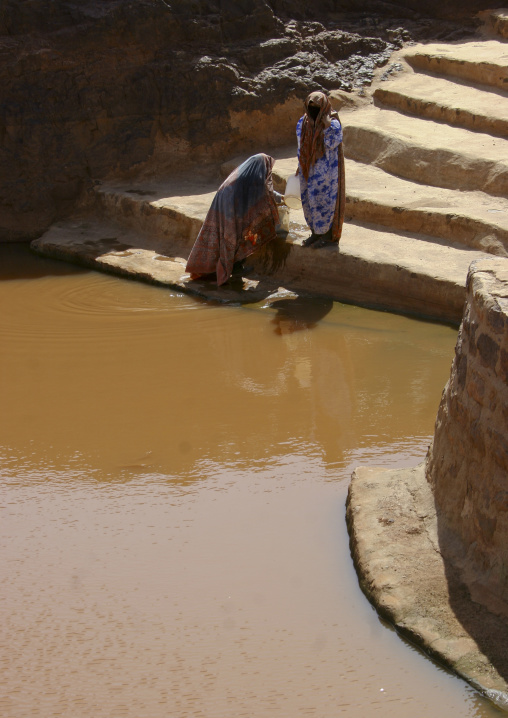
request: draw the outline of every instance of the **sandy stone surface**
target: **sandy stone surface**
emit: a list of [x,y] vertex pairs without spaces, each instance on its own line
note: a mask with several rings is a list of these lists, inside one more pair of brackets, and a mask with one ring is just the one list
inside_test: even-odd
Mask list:
[[407,61],[415,68],[440,74],[446,74],[469,81],[489,85],[504,90],[508,79],[508,46],[502,40],[493,39],[489,40],[474,40],[465,43],[451,44],[440,43],[421,45],[409,48],[403,53]]
[[120,276],[168,288],[207,300],[227,304],[243,304],[274,300],[291,294],[266,277],[262,278],[235,277],[223,287],[217,287],[214,281],[192,280],[185,271],[186,256],[180,256],[181,247],[174,245],[169,253],[167,243],[148,237],[143,238],[116,225],[82,219],[56,225],[39,240],[34,240],[31,246],[34,252]]
[[348,122],[344,129],[344,144],[346,156],[361,162],[373,164],[388,172],[404,178],[434,186],[465,190],[480,190],[496,196],[508,196],[508,146],[505,140],[485,134],[388,111],[373,106],[360,109],[348,117]]
[[413,469],[389,470],[359,467],[353,474],[347,501],[347,518],[353,556],[362,588],[374,605],[398,630],[465,679],[503,709],[508,710],[508,531],[507,508],[508,484],[508,445],[505,438],[508,413],[508,260],[494,257],[472,263],[468,274],[466,303],[449,380],[442,395],[433,438],[425,462]]
[[382,83],[374,92],[375,101],[414,115],[443,122],[448,122],[460,127],[503,137],[508,136],[508,98],[499,93],[489,93],[476,87],[470,87],[443,78],[413,72],[404,74]]
[[[462,233],[462,242],[503,256],[475,260],[469,267],[466,302],[450,376],[440,403],[433,442],[424,463],[413,469],[390,470],[359,467],[353,474],[347,501],[347,518],[353,556],[363,590],[381,614],[414,643],[469,682],[501,708],[508,711],[508,547],[507,495],[508,445],[505,438],[508,421],[508,266],[505,242],[508,188],[507,99],[505,93],[466,85],[467,81],[504,89],[508,80],[508,45],[497,40],[419,47],[400,52],[415,70],[448,76],[448,80],[406,71],[401,63],[399,74],[374,90],[376,106],[363,107],[350,118],[344,135],[348,158],[372,165],[368,170],[359,164],[351,174],[349,209],[388,223],[388,206],[407,227],[418,227],[420,222],[452,243]],[[508,12],[499,10],[490,17],[490,27],[503,35]],[[374,171],[380,172],[378,185],[373,181]]]
[[[439,238],[454,244],[502,256],[508,256],[508,198],[496,197],[481,191],[468,191],[435,187],[388,173],[378,167],[346,158],[346,218]],[[271,152],[276,159],[273,170],[274,188],[283,193],[288,177],[296,171],[297,159],[293,146]],[[248,156],[241,155],[221,164],[221,176],[225,177]],[[305,223],[302,212],[299,216],[292,210],[291,215],[295,222]],[[347,115],[345,123],[355,118]]]
[[347,159],[346,163],[347,181],[347,215],[353,219],[437,237],[459,246],[468,247],[501,256],[508,256],[508,199],[492,196],[480,191],[458,191],[450,189],[433,187],[392,175],[374,166]]
[[454,567],[443,558],[439,547],[437,518],[431,489],[425,478],[425,470],[422,464],[412,469],[392,470],[362,467],[354,471],[347,498],[347,519],[353,557],[363,591],[380,613],[404,635],[430,655],[457,673],[501,708],[508,710],[508,622],[473,601]]

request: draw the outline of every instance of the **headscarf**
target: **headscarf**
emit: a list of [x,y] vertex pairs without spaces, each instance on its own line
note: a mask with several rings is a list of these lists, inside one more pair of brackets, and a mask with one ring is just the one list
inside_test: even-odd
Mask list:
[[273,183],[272,170],[275,159],[268,155],[260,153],[245,160],[227,179],[219,189],[228,186],[234,186],[234,209],[236,217],[240,221],[249,211],[251,207],[256,206],[258,202],[264,198],[275,207],[275,201],[273,195]]
[[[300,140],[300,165],[303,175],[307,181],[310,170],[317,160],[325,154],[324,138],[323,134],[325,129],[324,119],[332,110],[330,101],[326,95],[322,92],[317,91],[310,94],[305,101],[305,114],[302,125]],[[320,107],[320,111],[315,121],[311,119],[308,110],[310,102]]]

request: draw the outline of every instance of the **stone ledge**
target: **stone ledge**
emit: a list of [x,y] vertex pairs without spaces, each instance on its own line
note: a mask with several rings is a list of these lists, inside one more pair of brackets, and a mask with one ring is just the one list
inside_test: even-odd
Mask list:
[[347,520],[352,554],[362,589],[381,615],[394,625],[399,632],[434,658],[456,673],[502,709],[508,711],[508,623],[471,599],[468,589],[460,580],[456,571],[444,560],[439,547],[437,518],[431,489],[425,478],[424,463],[412,469],[388,469],[360,467],[353,474],[347,498]]
[[506,46],[502,40],[496,39],[491,39],[486,41],[470,42],[455,44],[447,44],[443,43],[412,46],[403,51],[402,55],[413,68],[426,72],[430,72],[440,75],[446,75],[459,78],[468,82],[477,83],[481,85],[488,85],[505,91],[508,77],[508,69],[504,58]]
[[186,249],[175,245],[169,253],[161,240],[151,239],[148,244],[138,235],[111,223],[76,220],[56,224],[43,237],[31,243],[32,250],[39,254],[122,277],[133,279],[191,295],[204,300],[233,305],[273,301],[294,295],[267,278],[252,278],[239,277],[218,288],[216,283],[202,280],[192,281],[185,271],[186,258],[181,256]]
[[213,282],[193,281],[185,273],[185,263],[190,249],[186,238],[157,236],[93,217],[71,218],[55,225],[30,246],[38,253],[133,279],[163,286],[223,303],[242,303],[263,301],[282,287],[292,293],[317,295],[339,301],[392,311],[413,314],[444,322],[458,323],[462,314],[467,273],[471,261],[486,255],[472,250],[455,248],[408,233],[389,233],[373,226],[364,226],[353,223],[345,225],[339,249],[335,246],[314,250],[301,247],[302,240],[306,235],[305,226],[290,222],[290,233],[285,242],[287,253],[284,266],[265,269],[263,257],[252,255],[248,262],[254,272],[247,277],[219,288]]
[[[360,222],[376,224],[398,231],[416,232],[462,246],[501,256],[508,256],[508,200],[478,191],[466,191],[428,186],[390,174],[375,166],[358,162],[352,159],[346,159],[346,217]],[[276,157],[273,173],[274,188],[283,193],[287,179],[296,169],[297,159],[293,149],[283,149],[272,154]],[[225,177],[248,157],[244,154],[221,164],[221,176]]]
[[373,105],[351,113],[344,128],[344,151],[347,158],[368,164],[373,164],[387,172],[406,179],[431,186],[482,192],[499,197],[508,197],[508,148],[504,139],[486,134],[402,114],[393,110],[387,110]]

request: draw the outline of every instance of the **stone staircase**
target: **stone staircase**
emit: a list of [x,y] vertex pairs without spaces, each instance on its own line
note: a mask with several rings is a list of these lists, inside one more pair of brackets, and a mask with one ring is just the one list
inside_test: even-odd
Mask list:
[[[55,226],[32,244],[35,251],[225,302],[262,301],[280,290],[324,294],[334,299],[453,322],[460,321],[465,295],[465,285],[469,264],[487,253],[508,257],[508,67],[508,10],[485,14],[485,35],[465,44],[412,46],[398,52],[393,59],[403,71],[375,84],[370,99],[357,109],[341,114],[344,130],[347,199],[346,222],[340,246],[314,250],[300,246],[308,232],[302,212],[291,211],[290,233],[286,240],[290,248],[285,267],[268,277],[259,262],[253,261],[257,274],[219,289],[207,282],[191,282],[184,272],[184,264],[221,178],[202,178],[180,174],[169,180],[147,179],[126,183],[97,185],[86,214]],[[296,147],[268,150],[275,157],[274,184],[282,191],[287,177],[296,169]],[[224,177],[243,157],[227,161],[221,168]],[[494,40],[487,32],[498,34]]]

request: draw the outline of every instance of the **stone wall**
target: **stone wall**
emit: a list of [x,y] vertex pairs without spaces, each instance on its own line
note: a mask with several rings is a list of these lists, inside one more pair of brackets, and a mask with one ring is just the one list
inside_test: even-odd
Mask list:
[[460,329],[450,378],[444,390],[436,422],[434,441],[427,456],[426,475],[434,493],[437,511],[440,548],[443,554],[462,570],[473,597],[508,613],[508,261],[504,259],[487,259],[472,263],[468,277],[466,306]]
[[[64,215],[92,182],[109,177],[124,177],[144,170],[170,174],[183,165],[228,159],[244,151],[267,151],[276,144],[295,143],[294,124],[310,89],[350,91],[355,85],[368,83],[375,69],[388,61],[391,51],[409,39],[452,39],[475,32],[473,19],[462,16],[485,5],[484,0],[432,2],[424,18],[404,3],[370,0],[361,6],[350,0],[187,0],[1,0],[0,11],[0,241],[20,241],[39,236],[54,220]],[[442,19],[444,15],[456,14],[453,22]]]

